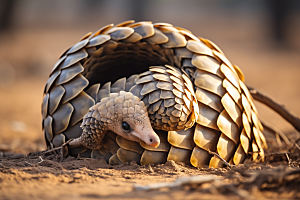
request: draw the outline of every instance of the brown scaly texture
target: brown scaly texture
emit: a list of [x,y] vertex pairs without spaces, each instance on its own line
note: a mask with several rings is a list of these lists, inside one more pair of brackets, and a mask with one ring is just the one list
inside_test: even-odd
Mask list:
[[133,87],[129,91],[144,101],[148,108],[148,112],[150,117],[153,128],[160,130],[171,131],[177,131],[189,128],[193,126],[199,114],[198,111],[199,110],[192,83],[186,74],[182,73],[179,69],[166,65],[167,66],[153,66],[147,71],[138,76]]
[[[197,167],[221,167],[222,163],[218,158],[209,154],[209,150],[214,151],[227,161],[233,164],[242,163],[250,152],[254,152],[252,158],[257,161],[258,156],[263,160],[266,142],[262,132],[263,128],[258,118],[258,114],[250,94],[244,83],[244,76],[238,67],[230,63],[223,53],[215,44],[208,40],[194,36],[190,31],[165,23],[138,22],[127,21],[117,25],[107,25],[96,32],[87,34],[82,40],[66,51],[55,65],[45,86],[44,97],[42,107],[43,127],[48,148],[58,147],[69,139],[79,137],[82,133],[80,126],[83,118],[90,108],[97,102],[113,93],[121,91],[128,91],[134,86],[139,85],[143,87],[138,93],[132,92],[139,97],[143,97],[154,127],[158,128],[163,120],[169,125],[162,129],[170,132],[158,131],[161,143],[157,149],[151,148],[146,145],[128,141],[112,133],[107,134],[103,139],[104,143],[101,151],[93,151],[85,147],[69,148],[67,153],[71,155],[79,155],[83,157],[103,157],[112,164],[134,160],[142,164],[164,162],[168,160],[182,161]],[[196,122],[192,128],[180,130],[181,126],[180,119],[185,119],[181,112],[185,107],[167,112],[168,106],[173,103],[172,99],[181,105],[190,105],[186,99],[190,99],[194,108],[199,107],[193,115]],[[176,75],[167,71],[181,72],[183,82],[174,82],[184,84],[185,88],[174,84],[173,79]],[[137,82],[144,77],[153,78],[151,85],[147,82]],[[157,108],[164,108],[168,119],[160,114]],[[170,91],[164,92],[165,96],[155,91]],[[176,127],[178,130],[171,130],[170,127]],[[158,70],[151,70],[150,66],[159,66],[152,68]],[[146,92],[141,92],[144,87]]]
[[[79,138],[74,140],[69,143],[71,146],[75,146],[82,145],[88,148],[92,149],[96,149],[100,150],[103,145],[103,140],[105,135],[108,130],[118,132],[118,125],[121,124],[124,118],[135,119],[135,123],[141,123],[145,126],[144,120],[148,121],[150,127],[149,119],[147,113],[147,109],[144,103],[137,97],[128,92],[122,91],[119,93],[112,93],[107,97],[103,98],[100,102],[90,108],[88,113],[83,117],[83,121],[81,125],[83,132]],[[130,138],[135,139],[133,136]],[[138,137],[136,140],[139,141]]]

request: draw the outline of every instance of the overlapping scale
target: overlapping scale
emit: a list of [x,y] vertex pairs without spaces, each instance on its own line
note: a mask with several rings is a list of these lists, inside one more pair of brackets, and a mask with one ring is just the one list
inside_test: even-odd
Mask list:
[[101,87],[101,88],[98,93],[98,102],[102,99],[109,96],[111,89],[111,82],[109,82],[107,83]]
[[233,163],[236,165],[243,163],[244,159],[245,161],[246,155],[242,147],[242,145],[239,145],[238,148],[237,148],[235,153],[233,157]]
[[112,85],[111,86],[111,93],[117,93],[121,91],[125,91],[126,83],[126,78],[122,78],[118,80]]
[[207,151],[209,150],[214,151],[216,151],[219,138],[221,134],[221,132],[201,125],[197,124],[195,130],[194,137],[194,141],[198,147],[199,147]]
[[217,76],[199,69],[198,68],[195,72],[195,85],[203,89],[218,95],[221,97],[225,94],[225,90],[222,85],[222,79]]
[[83,75],[80,74],[78,75],[70,81],[62,85],[65,90],[65,93],[62,98],[62,104],[63,104],[69,101],[74,98],[87,86],[89,82],[88,81]]
[[261,130],[258,130],[259,135],[262,142],[262,147],[265,149],[269,148],[268,147],[266,139]]
[[111,154],[116,154],[118,150],[120,147],[115,140],[110,138],[110,137],[106,135],[103,140],[103,147],[107,149],[109,151],[110,151]]
[[[260,137],[259,133],[258,132],[259,130],[255,127],[253,127],[253,134],[257,145],[259,149],[259,150],[261,149],[263,149],[263,145],[261,140]],[[263,160],[264,157],[264,151],[260,151],[259,152],[259,154]]]
[[199,114],[198,118],[197,123],[203,126],[211,128],[217,130],[219,130],[219,128],[217,124],[218,118],[220,113],[203,104],[200,103],[199,106]]
[[60,134],[56,135],[53,139],[52,144],[53,142],[54,147],[59,147],[63,144],[65,143],[65,136],[63,134]]
[[222,104],[227,112],[231,118],[238,126],[238,127],[242,127],[242,112],[240,108],[239,107],[230,96],[227,92],[222,98],[221,100]]
[[185,29],[177,27],[176,27],[179,31],[181,34],[185,36],[187,40],[193,40],[199,42],[201,41],[194,35],[189,31]]
[[142,36],[139,34],[135,32],[133,32],[130,36],[123,40],[121,41],[124,43],[136,43],[142,39]]
[[243,93],[242,96],[238,89],[231,84],[227,79],[224,79],[223,82],[223,86],[229,94],[231,97],[240,108],[241,110],[245,109],[245,105],[243,105],[243,101],[242,99]]
[[49,98],[48,112],[51,116],[54,113],[61,102],[61,100],[63,96],[65,93],[65,89],[61,86],[57,86],[50,90],[49,94],[48,92]]
[[59,68],[60,69],[64,69],[69,67],[80,61],[88,56],[87,51],[86,53],[85,49],[82,49],[74,53],[67,56],[66,58],[61,64]]
[[190,161],[193,166],[196,167],[206,168],[209,167],[209,163],[211,158],[211,156],[206,150],[202,149],[197,146],[193,149],[191,156]]
[[111,165],[118,165],[123,163],[119,160],[119,159],[117,155],[118,154],[113,154],[115,155],[111,156],[108,163]]
[[55,64],[50,73],[50,75],[52,75],[60,65],[67,57],[67,55],[63,56],[55,63]]
[[53,132],[54,134],[58,134],[67,129],[68,125],[69,125],[70,119],[74,109],[72,105],[70,103],[67,103],[59,105],[56,111],[52,116],[53,120],[52,124],[53,126]]
[[202,38],[198,38],[203,42],[209,47],[214,50],[219,52],[219,53],[223,54],[222,50],[214,43],[211,41],[207,39]]
[[196,97],[198,101],[202,103],[219,112],[220,112],[224,109],[222,104],[220,96],[219,96],[215,94],[197,87],[196,88]]
[[71,54],[77,51],[78,51],[83,48],[87,45],[89,41],[88,39],[83,39],[85,40],[82,40],[69,49],[66,54]]
[[225,110],[223,110],[218,118],[217,123],[217,125],[221,131],[225,135],[232,140],[236,145],[239,141],[239,137],[240,133],[239,128],[232,119],[229,115]]
[[263,130],[263,127],[258,117],[257,113],[255,113],[252,109],[251,117],[252,115],[252,120],[254,124],[259,130]]
[[114,40],[122,40],[127,38],[135,31],[131,28],[127,27],[118,27],[110,29],[107,33],[110,34],[111,38]]
[[212,156],[209,162],[209,168],[213,167],[214,168],[222,168],[224,165],[223,161],[218,158],[218,157],[214,155],[213,158]]
[[135,85],[135,80],[137,79],[138,75],[137,74],[133,74],[135,75],[131,75],[128,79],[126,79],[125,87],[125,91],[129,92],[128,91]]
[[191,129],[176,131],[169,131],[168,134],[168,142],[172,145],[176,147],[182,148],[185,149],[192,150],[194,147],[195,146],[193,138],[194,134],[194,128],[189,128]]
[[92,32],[88,32],[87,34],[82,37],[79,41],[81,41],[89,38],[92,34]]
[[240,142],[243,149],[246,154],[248,154],[250,146],[250,141],[246,134],[245,130],[244,128],[240,136]]
[[52,74],[50,76],[45,85],[45,88],[44,93],[48,93],[49,91],[49,90],[54,82],[60,74],[61,72],[61,70],[58,70],[56,71]]
[[74,66],[61,70],[61,74],[59,76],[57,80],[56,85],[60,85],[70,81],[71,80],[76,76],[82,72],[83,72],[84,69],[83,66],[79,63],[78,62],[74,64]]
[[45,136],[48,141],[51,141],[53,137],[53,129],[52,127],[53,119],[52,117],[48,115],[44,120],[43,123]]
[[252,138],[252,128],[251,124],[248,119],[245,113],[242,114],[243,127],[245,131],[245,132],[249,139]]
[[192,150],[185,149],[176,147],[175,146],[171,146],[171,148],[168,155],[167,160],[172,160],[176,162],[182,162],[186,164],[190,165],[190,160],[192,152]]
[[124,149],[130,151],[135,152],[139,154],[142,154],[144,150],[144,148],[142,148],[138,142],[131,141],[124,138],[120,136],[117,136],[116,141],[119,146]]
[[257,144],[255,140],[253,140],[252,143],[252,149],[253,153],[252,158],[254,161],[257,160],[259,152],[260,152]]
[[88,150],[87,149],[87,148],[82,146],[78,147],[72,148],[68,148],[68,151],[69,155],[74,156],[79,156],[77,155],[83,153]]
[[[168,134],[158,132],[161,142],[160,146],[156,149],[147,145],[125,140],[108,131],[103,147],[99,150],[88,150],[84,147],[69,148],[67,152],[71,155],[88,156],[95,158],[102,158],[111,164],[118,164],[133,161],[143,164],[154,163],[164,163],[167,159],[190,164],[196,167],[223,167],[223,162],[216,156],[212,156],[208,151],[213,151],[232,164],[242,163],[249,151],[253,151],[253,160],[257,159],[259,154],[262,159],[264,155],[263,149],[267,146],[262,132],[263,128],[258,118],[257,111],[252,97],[243,81],[244,77],[239,68],[231,63],[214,43],[206,39],[196,37],[188,30],[166,23],[136,22],[130,20],[114,26],[111,24],[103,27],[93,34],[88,34],[72,47],[68,49],[54,66],[45,87],[42,109],[44,133],[50,147],[57,146],[70,139],[79,137],[82,131],[80,127],[81,119],[92,105],[113,93],[125,90],[130,91],[144,101],[148,109],[154,128],[161,128],[169,132]],[[128,46],[139,57],[149,57],[153,56],[153,60],[162,59],[165,63],[173,66],[157,64],[148,71],[139,75],[127,76],[127,79],[120,77],[105,84],[100,88],[100,84],[94,81],[89,86],[89,78],[98,67],[106,67],[113,68],[117,66],[114,62],[109,63],[107,54],[116,53],[115,62],[124,55],[128,55]],[[89,65],[97,59],[89,60],[91,56],[100,58],[101,65]],[[142,73],[139,69],[132,68],[132,73]],[[195,127],[183,130],[192,125],[196,121]],[[142,58],[138,62],[143,63]],[[183,73],[179,68],[184,69]]]
[[193,66],[197,67],[197,68],[207,72],[209,72],[213,74],[217,75],[221,78],[225,77],[224,76],[220,69],[220,63],[215,59],[209,56],[197,55],[196,53],[194,56],[193,54],[192,60],[191,62]]
[[203,43],[200,40],[200,42],[192,40],[191,40],[187,41],[187,43],[186,48],[191,51],[198,54],[206,55],[211,56],[213,57],[213,53],[212,50]]
[[84,117],[86,113],[88,113],[90,107],[91,107],[96,104],[95,103],[94,99],[84,92],[83,91],[79,94],[73,99],[70,102],[74,109],[74,111],[71,117],[69,124],[72,126],[73,126],[78,122]]
[[255,113],[258,113],[253,101],[253,99],[248,89],[247,90],[247,86],[240,80],[240,85],[245,95],[251,106],[251,107]]
[[48,114],[48,110],[49,98],[49,93],[48,93],[44,96],[42,104],[42,118],[45,119]]
[[142,156],[141,154],[128,150],[121,148],[119,148],[117,152],[117,156],[119,160],[123,163],[134,161],[139,164]]
[[222,72],[226,77],[239,91],[240,92],[241,92],[239,84],[239,80],[237,75],[230,69],[224,64],[221,65],[221,70]]
[[187,43],[185,37],[181,34],[178,32],[169,32],[161,31],[165,34],[164,35],[168,37],[168,42],[167,42],[163,44],[162,44],[164,48],[169,48],[184,47],[186,44]]
[[179,56],[181,58],[192,58],[193,56],[193,52],[192,52],[184,47],[180,47],[182,48],[176,48],[175,51],[175,55]]
[[[158,90],[154,90],[156,91],[152,91],[149,95],[148,102],[150,107],[151,104],[154,104],[160,100],[161,98],[162,91]],[[152,111],[155,112],[155,110]],[[147,94],[149,93],[144,93]],[[142,92],[141,94],[143,94]]]
[[145,38],[151,37],[150,36],[154,35],[155,32],[154,29],[153,25],[150,23],[136,23],[138,24],[133,24],[129,26],[133,28],[135,32],[142,36],[143,40]]
[[154,32],[155,32],[153,36],[152,34],[152,36],[145,39],[145,41],[146,41],[151,44],[163,44],[168,42],[169,40],[169,39],[166,35],[156,28],[154,28]]
[[[106,149],[107,148],[101,147],[101,149],[97,150],[99,149],[96,149],[92,150],[91,154],[91,158],[98,159],[104,159],[107,163],[109,160],[111,156],[112,158],[112,154]],[[83,152],[85,152],[84,150]],[[71,151],[71,148],[70,149]]]
[[109,24],[107,25],[106,25],[97,30],[93,35],[92,33],[92,38],[98,35],[103,34],[105,35],[106,32],[111,29],[114,25],[115,24]]
[[[192,110],[194,105],[193,102],[196,99],[194,95],[193,86],[190,80],[176,68],[167,65],[165,66],[154,66],[150,67],[149,72],[144,73],[140,74],[136,80],[136,85],[131,88],[130,91],[137,96],[142,99],[148,108],[148,112],[153,122],[154,127],[165,130],[171,130],[175,128],[175,127],[179,130],[185,127],[183,122],[187,120]],[[184,91],[185,95],[182,95]],[[165,116],[160,116],[163,114]],[[158,118],[154,120],[157,116]]]
[[237,77],[241,78],[237,73],[235,69],[231,63],[225,56],[225,55],[217,51],[214,51],[213,49],[213,53],[215,57],[221,61],[232,70],[232,71]]
[[90,87],[85,91],[89,96],[93,98],[95,102],[98,102],[98,93],[100,86],[99,82],[98,84],[95,84]]
[[227,161],[229,161],[231,159],[235,152],[236,147],[236,143],[230,138],[229,138],[224,134],[222,133],[219,139],[217,146],[217,151],[220,156]]
[[62,133],[65,135],[66,139],[67,142],[68,140],[80,137],[82,133],[82,130],[80,126],[81,124],[81,122],[78,122],[78,123],[72,126],[68,127],[69,128]]
[[111,39],[110,35],[98,35],[89,40],[89,42],[87,46],[85,47],[91,47],[98,46],[110,40]]
[[142,155],[140,161],[141,165],[152,164],[165,163],[167,161],[168,153],[169,152],[153,151],[145,150]]

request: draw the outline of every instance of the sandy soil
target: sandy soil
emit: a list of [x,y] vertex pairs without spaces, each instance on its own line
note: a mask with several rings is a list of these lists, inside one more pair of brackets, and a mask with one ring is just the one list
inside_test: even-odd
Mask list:
[[[294,167],[287,167],[286,163],[282,162],[282,166],[275,167],[269,164],[246,164],[224,169],[198,169],[169,161],[165,164],[140,166],[133,162],[115,166],[108,165],[104,160],[67,158],[62,162],[57,162],[58,158],[54,155],[49,156],[32,156],[15,159],[17,158],[2,159],[0,166],[0,199],[7,199],[100,199],[200,199],[226,199],[230,197],[234,199],[295,198],[300,198],[300,194],[299,187],[300,183],[299,179],[300,175],[299,164],[294,163]],[[186,184],[175,187],[159,187],[158,189],[146,190],[142,190],[141,186],[163,182],[171,182],[180,177],[196,176],[200,176],[200,181],[210,175],[210,181],[202,183],[188,182]],[[284,175],[280,177],[284,172],[293,173],[293,175]]]
[[[282,141],[282,146],[278,145],[273,134],[266,133],[269,147],[267,161],[260,164],[250,163],[236,167],[223,169],[199,169],[169,161],[165,164],[150,166],[140,166],[134,163],[129,163],[112,167],[101,160],[68,158],[60,162],[56,155],[26,155],[31,152],[41,151],[45,149],[45,145],[41,125],[41,118],[40,107],[42,100],[42,91],[48,75],[59,53],[87,32],[61,31],[45,31],[41,30],[34,35],[29,30],[20,30],[18,34],[14,34],[2,36],[0,51],[0,70],[6,70],[6,76],[0,76],[0,199],[128,199],[234,199],[251,198],[255,199],[272,198],[300,198],[299,166],[300,158],[299,154],[300,150],[295,147],[291,150]],[[240,45],[217,35],[213,35],[209,38],[222,47],[227,56],[242,69],[246,77],[246,83],[266,93],[283,104],[296,115],[300,116],[300,95],[299,84],[300,64],[299,48],[293,49],[276,49],[267,45],[263,45],[264,39],[249,35],[249,40],[238,38],[243,41]],[[164,182],[171,182],[180,177],[192,176],[190,175],[212,175],[221,180],[200,184],[189,184],[172,188],[161,188],[148,191],[135,189],[135,185],[145,185]],[[300,136],[292,127],[278,116],[258,103],[258,109],[262,120],[276,126],[288,136],[293,144]],[[273,152],[294,152],[288,155],[290,163],[285,154],[270,155]],[[294,177],[286,175],[290,170],[296,174]],[[255,174],[263,180],[258,181],[254,178]],[[283,173],[284,177],[289,177],[288,181],[280,178]],[[59,45],[54,45],[55,41],[60,41]],[[270,173],[277,177],[269,178]],[[7,60],[10,64],[4,64]],[[269,183],[263,182],[269,179]]]

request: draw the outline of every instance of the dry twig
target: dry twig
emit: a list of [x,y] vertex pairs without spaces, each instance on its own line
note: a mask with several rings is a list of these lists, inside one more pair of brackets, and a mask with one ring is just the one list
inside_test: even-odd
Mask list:
[[299,142],[300,138],[297,139],[297,140],[293,142],[293,144],[289,150],[290,152],[294,147],[295,146],[300,152],[300,148],[298,144],[296,143]]
[[298,144],[297,143],[293,144],[298,148],[299,151],[300,149],[300,148]]
[[39,157],[41,161],[38,162],[38,164],[42,163],[44,161],[40,155]]
[[[268,123],[264,122],[262,122],[263,127],[271,132],[275,134],[275,136],[279,135],[284,141],[287,145],[291,145],[292,144],[285,134],[281,131],[275,127],[271,127]],[[281,144],[281,140],[280,143],[278,142],[278,141],[276,142],[279,143],[279,147],[280,146],[281,146],[280,144]]]
[[50,152],[55,152],[57,150],[62,150],[63,148],[64,147],[72,141],[74,139],[71,139],[69,140],[63,144],[59,147],[54,148],[49,150],[37,152],[34,153],[45,155],[44,154],[52,153]]
[[295,116],[287,110],[283,105],[281,105],[273,100],[269,97],[260,92],[255,89],[248,86],[248,88],[250,92],[254,99],[264,104],[276,112],[291,124],[294,128],[300,132],[300,118]]
[[[36,164],[39,164],[43,162],[45,161],[43,159],[40,155],[39,157],[40,161]],[[30,163],[26,161],[25,162],[26,164],[31,165],[36,165],[31,163]]]
[[297,143],[299,140],[300,142],[300,138],[298,138],[294,143],[294,147],[295,145],[298,149],[299,151],[300,149],[300,148],[298,144]]
[[288,155],[288,153],[285,153],[285,155],[288,161],[288,165],[291,166],[292,166],[291,161]]
[[212,155],[214,155],[220,159],[227,167],[231,168],[231,165],[218,154],[218,153],[211,151],[208,149],[208,153]]

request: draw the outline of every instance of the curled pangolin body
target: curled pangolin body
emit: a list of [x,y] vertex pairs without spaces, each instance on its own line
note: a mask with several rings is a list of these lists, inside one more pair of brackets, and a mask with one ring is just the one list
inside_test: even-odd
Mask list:
[[67,149],[67,154],[85,157],[104,158],[112,164],[134,160],[141,164],[154,163],[160,163],[169,160],[181,161],[196,167],[222,167],[222,162],[215,156],[210,155],[208,151],[214,151],[227,161],[233,164],[243,163],[249,152],[253,152],[253,161],[260,156],[263,160],[266,142],[262,132],[262,127],[252,98],[244,82],[243,74],[237,66],[231,64],[220,49],[210,41],[193,35],[190,31],[165,23],[137,22],[127,21],[117,25],[108,25],[91,34],[87,34],[82,40],[66,51],[52,69],[50,77],[45,86],[42,108],[43,122],[43,127],[48,148],[58,147],[69,139],[81,137],[82,131],[80,127],[83,118],[93,105],[113,93],[124,91],[130,91],[146,104],[153,128],[162,130],[157,132],[161,142],[158,148],[150,147],[144,144],[127,140],[109,131],[104,138],[102,149],[92,150],[82,146]]

